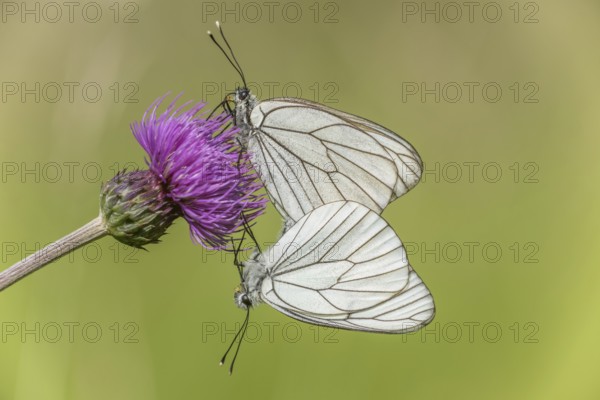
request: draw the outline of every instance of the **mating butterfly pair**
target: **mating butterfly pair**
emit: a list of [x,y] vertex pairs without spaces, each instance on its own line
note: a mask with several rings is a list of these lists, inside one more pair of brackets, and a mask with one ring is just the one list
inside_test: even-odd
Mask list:
[[[282,98],[260,101],[248,91],[244,75],[218,22],[219,31],[229,53],[208,33],[242,78],[244,87],[236,89],[233,109],[224,101],[240,131],[242,146],[249,154],[271,200],[284,219],[284,232],[276,245],[238,265],[242,283],[235,295],[236,305],[247,310],[263,301],[286,315],[308,323],[344,329],[389,333],[405,333],[421,328],[433,319],[435,311],[433,299],[428,289],[410,265],[403,245],[391,227],[379,215],[388,204],[414,187],[419,181],[423,167],[418,153],[408,142],[389,130],[366,119],[302,99]],[[242,331],[248,324],[248,313]]]

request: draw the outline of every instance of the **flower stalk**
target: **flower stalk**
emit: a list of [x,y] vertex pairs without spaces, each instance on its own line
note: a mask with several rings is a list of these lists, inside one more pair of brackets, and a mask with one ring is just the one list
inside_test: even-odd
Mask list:
[[106,235],[108,232],[101,216],[99,216],[87,224],[20,261],[0,273],[0,292],[30,274],[40,269],[46,265],[79,248]]

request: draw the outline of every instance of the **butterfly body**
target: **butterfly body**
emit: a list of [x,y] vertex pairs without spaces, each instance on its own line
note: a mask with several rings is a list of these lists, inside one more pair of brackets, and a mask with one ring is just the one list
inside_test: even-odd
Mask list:
[[234,96],[235,107],[233,113],[235,124],[240,130],[240,137],[243,144],[246,144],[248,139],[252,134],[255,128],[251,121],[251,113],[258,103],[258,100],[247,88],[241,87],[236,89]]

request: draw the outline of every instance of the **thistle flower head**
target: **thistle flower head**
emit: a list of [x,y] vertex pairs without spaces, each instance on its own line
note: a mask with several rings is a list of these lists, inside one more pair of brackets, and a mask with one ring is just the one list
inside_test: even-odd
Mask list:
[[109,234],[121,242],[131,246],[140,248],[149,243],[156,243],[175,219],[180,215],[176,206],[166,199],[162,186],[151,171],[143,171],[119,172],[103,186],[100,199],[101,211],[105,225]]
[[[152,177],[150,186],[156,202],[151,206],[167,220],[174,210],[188,222],[192,239],[208,248],[221,249],[227,245],[230,235],[242,226],[244,219],[250,221],[262,213],[266,200],[255,192],[262,186],[252,168],[247,154],[241,152],[236,142],[237,128],[231,126],[231,118],[225,114],[208,119],[198,115],[204,107],[203,103],[192,104],[187,103],[175,109],[176,98],[161,115],[156,112],[164,97],[155,101],[144,115],[142,121],[132,124],[131,128],[135,137],[148,155],[147,163]],[[127,204],[137,206],[147,200],[147,195],[140,197],[133,196]]]

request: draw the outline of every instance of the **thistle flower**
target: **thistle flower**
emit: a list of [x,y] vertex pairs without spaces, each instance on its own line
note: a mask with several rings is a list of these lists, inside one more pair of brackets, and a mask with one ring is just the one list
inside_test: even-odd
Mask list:
[[198,115],[204,107],[204,103],[187,103],[175,109],[176,98],[161,115],[157,115],[157,110],[164,99],[164,95],[154,102],[144,115],[141,121],[131,125],[132,133],[148,154],[148,170],[120,172],[102,187],[100,198],[100,215],[89,223],[0,273],[0,291],[54,260],[88,243],[109,234],[123,243],[136,247],[157,242],[176,218],[181,216],[189,223],[191,238],[207,248],[222,249],[227,245],[230,235],[240,229],[245,221],[251,221],[263,212],[266,201],[264,197],[255,193],[261,186],[259,179],[253,171],[248,156],[241,152],[236,142],[237,129],[231,126],[231,118],[225,114],[209,119]]
[[145,114],[141,122],[134,123],[131,127],[134,136],[147,153],[149,170],[160,185],[165,202],[169,203],[188,222],[192,239],[208,248],[221,249],[228,243],[229,235],[239,229],[243,222],[242,212],[248,222],[262,213],[266,200],[254,193],[261,187],[258,178],[252,170],[248,155],[240,152],[234,140],[239,130],[234,127],[228,127],[231,121],[230,116],[222,115],[212,119],[205,119],[197,116],[204,106],[202,102],[185,109],[189,102],[176,109],[175,101],[169,105],[164,113],[157,115],[157,109],[165,97],[154,102]]

